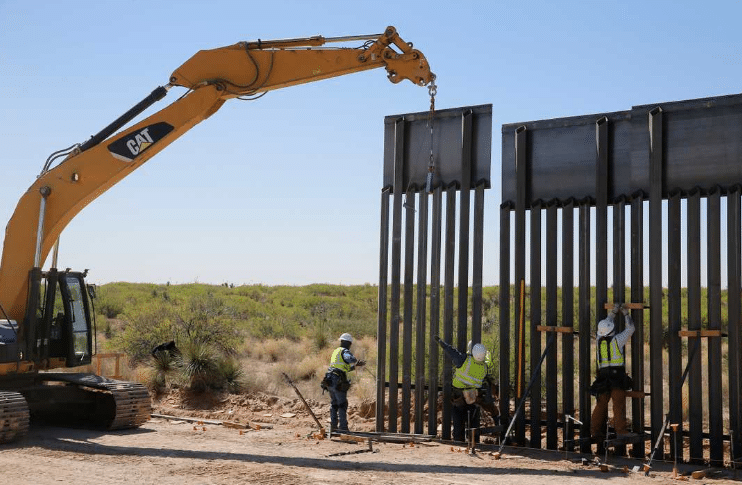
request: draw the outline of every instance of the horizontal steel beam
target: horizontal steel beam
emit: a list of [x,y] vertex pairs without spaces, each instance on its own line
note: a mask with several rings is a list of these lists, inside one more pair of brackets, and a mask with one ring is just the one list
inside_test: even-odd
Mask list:
[[608,195],[609,201],[621,195],[633,195],[639,190],[647,194],[650,190],[649,153],[650,135],[646,128],[647,112],[660,106],[663,114],[663,199],[671,192],[679,190],[684,196],[698,186],[705,195],[719,185],[723,194],[742,180],[742,94],[634,107],[626,111],[502,125],[502,181],[503,201],[516,201],[516,181],[514,133],[522,126],[529,132],[527,165],[530,176],[527,189],[529,202],[537,200],[596,199],[595,122],[607,117],[610,144],[608,156],[611,161],[608,174]]

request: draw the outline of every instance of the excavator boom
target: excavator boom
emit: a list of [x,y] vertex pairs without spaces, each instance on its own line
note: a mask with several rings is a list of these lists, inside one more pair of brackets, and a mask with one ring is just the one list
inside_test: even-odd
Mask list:
[[[172,73],[167,82],[88,140],[51,155],[34,184],[24,193],[7,225],[0,270],[0,444],[18,438],[27,431],[30,416],[53,418],[65,424],[78,423],[111,429],[141,426],[149,417],[151,405],[146,388],[140,384],[112,380],[90,374],[64,373],[49,370],[90,364],[93,351],[90,297],[95,293],[85,282],[86,272],[59,271],[56,267],[56,250],[50,270],[42,271],[41,266],[66,225],[87,205],[201,121],[214,114],[228,99],[252,97],[272,90],[384,66],[392,83],[407,79],[419,86],[430,84],[430,96],[435,94],[434,77],[423,54],[401,40],[393,26],[380,35],[337,38],[314,37],[272,41],[245,42],[217,49],[200,51]],[[185,87],[188,91],[168,106],[127,128],[133,120],[177,86]],[[365,41],[360,48],[321,48],[325,43]]]
[[227,97],[244,96],[384,66],[391,81],[397,83],[405,79],[423,87],[433,81],[434,77],[423,54],[400,39],[394,27],[388,27],[383,34],[378,35],[372,43],[361,48],[319,49],[306,49],[328,43],[352,40],[369,40],[375,36],[340,37],[327,39],[321,36],[299,39],[272,41],[243,42],[230,46],[217,49],[200,51],[174,71],[170,79],[171,84],[193,89],[206,84],[217,84],[225,90]]
[[[73,147],[61,164],[51,168],[51,158],[38,178],[22,197],[7,226],[0,270],[0,304],[11,320],[22,321],[30,310],[26,308],[29,289],[29,271],[41,265],[64,228],[88,204],[198,123],[212,115],[229,99],[249,97],[272,90],[385,66],[390,81],[397,83],[406,79],[420,86],[434,83],[435,78],[423,54],[401,39],[394,27],[388,27],[382,35],[326,38],[320,36],[298,39],[244,42],[222,48],[200,51],[173,72],[167,85],[156,89],[145,99],[88,141]],[[182,86],[190,91],[165,108],[123,131],[118,131],[151,105],[164,97],[172,86]],[[349,40],[366,41],[360,48],[317,48],[327,43]]]

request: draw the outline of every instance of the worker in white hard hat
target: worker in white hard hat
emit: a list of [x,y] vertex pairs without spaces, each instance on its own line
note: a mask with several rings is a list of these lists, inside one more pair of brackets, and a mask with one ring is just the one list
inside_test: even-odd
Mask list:
[[[606,319],[599,321],[597,329],[597,356],[598,374],[590,389],[591,394],[595,395],[597,400],[591,419],[591,437],[597,444],[597,453],[601,454],[605,451],[604,444],[606,437],[606,429],[608,414],[608,402],[613,401],[613,422],[616,433],[619,438],[635,436],[635,433],[627,433],[626,412],[626,390],[633,388],[633,382],[626,372],[624,349],[635,330],[634,324],[628,309],[620,304],[616,304]],[[623,313],[626,325],[623,331],[616,334],[614,320],[619,311]]]
[[[478,391],[476,404],[483,410],[489,413],[495,425],[500,424],[500,414],[497,402],[499,399],[499,386],[497,383],[497,377],[493,358],[491,352],[487,349],[485,357],[485,363],[487,366],[487,375],[482,386]],[[473,341],[469,340],[467,347],[467,354],[471,353],[473,345]]]
[[477,343],[471,346],[471,351],[465,354],[435,336],[434,338],[449,356],[455,368],[452,383],[452,393],[453,407],[452,411],[453,431],[453,440],[458,441],[465,441],[465,427],[474,428],[479,427],[479,412],[476,404],[479,390],[483,385],[487,376],[488,370],[485,360],[487,351],[483,344]]
[[343,333],[339,339],[339,346],[333,352],[330,361],[330,366],[322,382],[322,388],[329,391],[331,398],[331,419],[330,434],[334,431],[348,431],[347,412],[348,403],[347,398],[347,393],[350,387],[350,381],[347,374],[352,371],[357,367],[365,366],[365,361],[359,360],[351,353],[350,348],[353,342],[352,336],[347,333]]

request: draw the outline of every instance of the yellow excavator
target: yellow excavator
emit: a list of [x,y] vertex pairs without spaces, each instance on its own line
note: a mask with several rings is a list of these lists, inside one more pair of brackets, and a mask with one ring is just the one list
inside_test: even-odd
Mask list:
[[[114,380],[88,373],[72,372],[63,369],[89,365],[93,354],[93,331],[91,309],[94,288],[84,282],[88,272],[56,269],[59,236],[68,223],[88,204],[204,119],[215,113],[229,98],[253,99],[269,91],[384,66],[393,84],[406,79],[420,86],[428,86],[432,104],[436,80],[423,54],[401,39],[394,27],[387,27],[383,34],[327,38],[320,36],[296,39],[242,42],[226,47],[200,51],[173,72],[167,85],[156,88],[152,93],[90,139],[52,154],[33,184],[21,198],[6,228],[0,271],[0,443],[12,441],[26,434],[31,418],[69,425],[116,429],[138,427],[149,419],[151,404],[147,389],[142,384]],[[153,104],[165,97],[172,87],[184,87],[187,91],[170,105],[130,127],[122,129]],[[361,43],[360,47],[320,48],[327,43]],[[50,269],[40,268],[53,250]]]

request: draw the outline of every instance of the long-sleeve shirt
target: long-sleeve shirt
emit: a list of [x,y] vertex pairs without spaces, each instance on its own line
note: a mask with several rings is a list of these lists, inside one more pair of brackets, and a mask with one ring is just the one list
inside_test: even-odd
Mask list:
[[439,343],[444,350],[450,357],[454,366],[458,368],[462,366],[466,360],[467,354],[459,351],[455,348],[442,340],[440,340]]
[[[635,330],[634,322],[630,314],[625,315],[625,322],[626,324],[625,329],[614,337],[617,344],[619,348],[623,349],[626,344],[629,340],[633,334]],[[609,319],[613,320],[613,316],[609,315]]]

